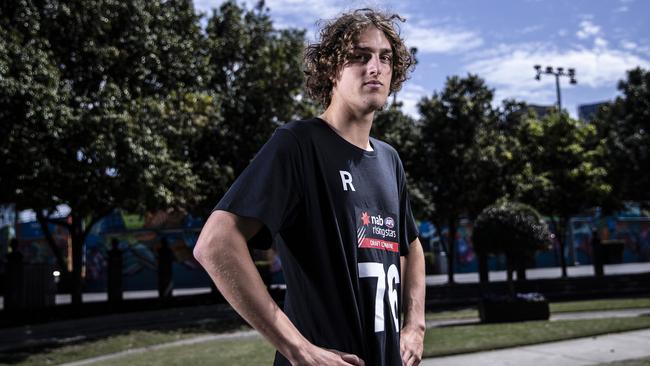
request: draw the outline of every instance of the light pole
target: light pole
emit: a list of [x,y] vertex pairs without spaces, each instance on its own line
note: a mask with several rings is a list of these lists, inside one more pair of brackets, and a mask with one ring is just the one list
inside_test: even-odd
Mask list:
[[566,73],[564,67],[558,67],[554,68],[551,66],[547,66],[543,71],[541,65],[534,65],[534,69],[536,70],[535,80],[541,80],[541,75],[544,74],[555,75],[556,85],[557,101],[558,109],[561,113],[562,108],[561,101],[560,81],[559,80],[560,76],[567,76],[570,80],[570,84],[577,84],[577,80],[575,78],[575,68],[568,68]]

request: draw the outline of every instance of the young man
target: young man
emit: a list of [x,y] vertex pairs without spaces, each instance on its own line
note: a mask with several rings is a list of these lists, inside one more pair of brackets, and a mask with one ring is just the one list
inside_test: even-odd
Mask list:
[[[375,11],[365,9],[344,15],[323,27],[320,43],[309,46],[305,56],[307,90],[327,108],[318,118],[290,123],[279,128],[218,204],[201,232],[194,253],[230,304],[277,349],[275,365],[418,365],[422,355],[424,331],[424,258],[410,207],[404,171],[396,151],[388,145],[369,136],[375,111],[385,105],[388,95],[398,90],[412,65],[411,57],[395,29],[394,18]],[[284,313],[271,299],[250,257],[247,245],[268,247],[273,239],[277,242],[287,286]],[[402,303],[404,319],[400,327],[400,310]]]

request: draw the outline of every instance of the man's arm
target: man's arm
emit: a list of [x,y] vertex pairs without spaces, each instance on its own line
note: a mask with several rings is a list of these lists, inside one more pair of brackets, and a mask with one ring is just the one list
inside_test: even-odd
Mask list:
[[247,240],[254,236],[262,227],[262,223],[256,219],[245,218],[223,211],[214,211],[205,223],[194,249],[194,256],[206,270],[223,296],[240,315],[266,338],[270,343],[294,365],[361,365],[365,364],[357,356],[317,347],[304,338],[270,296],[248,251]]
[[414,366],[419,364],[421,360],[423,351],[423,344],[425,329],[424,303],[425,299],[425,275],[424,254],[420,241],[416,238],[411,244],[409,248],[409,254],[402,257],[403,298],[404,320],[400,338],[400,349],[404,366]]

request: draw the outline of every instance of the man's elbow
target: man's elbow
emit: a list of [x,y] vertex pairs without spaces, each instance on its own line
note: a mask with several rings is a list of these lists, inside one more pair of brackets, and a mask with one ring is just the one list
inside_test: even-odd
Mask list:
[[201,237],[199,237],[193,250],[193,255],[196,260],[204,267],[208,259],[215,254],[210,252],[215,250],[214,246],[209,243]]
[[218,256],[220,249],[223,245],[224,240],[223,235],[225,228],[223,217],[215,212],[207,220],[198,238],[193,250],[193,256],[199,263],[205,267],[211,260]]
[[203,244],[203,241],[199,239],[200,240],[197,240],[196,244],[193,250],[193,255],[196,260],[201,264],[203,265],[203,263],[207,255],[206,254],[207,249],[205,244]]

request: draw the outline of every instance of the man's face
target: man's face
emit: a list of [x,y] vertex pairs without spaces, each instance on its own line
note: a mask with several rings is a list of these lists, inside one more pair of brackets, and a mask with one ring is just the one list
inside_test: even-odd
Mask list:
[[385,103],[389,93],[392,74],[392,51],[390,43],[383,32],[373,26],[369,26],[359,34],[358,42],[352,52],[349,63],[343,66],[338,78],[334,84],[332,95],[332,103],[343,104],[356,113],[369,113],[382,107]]

